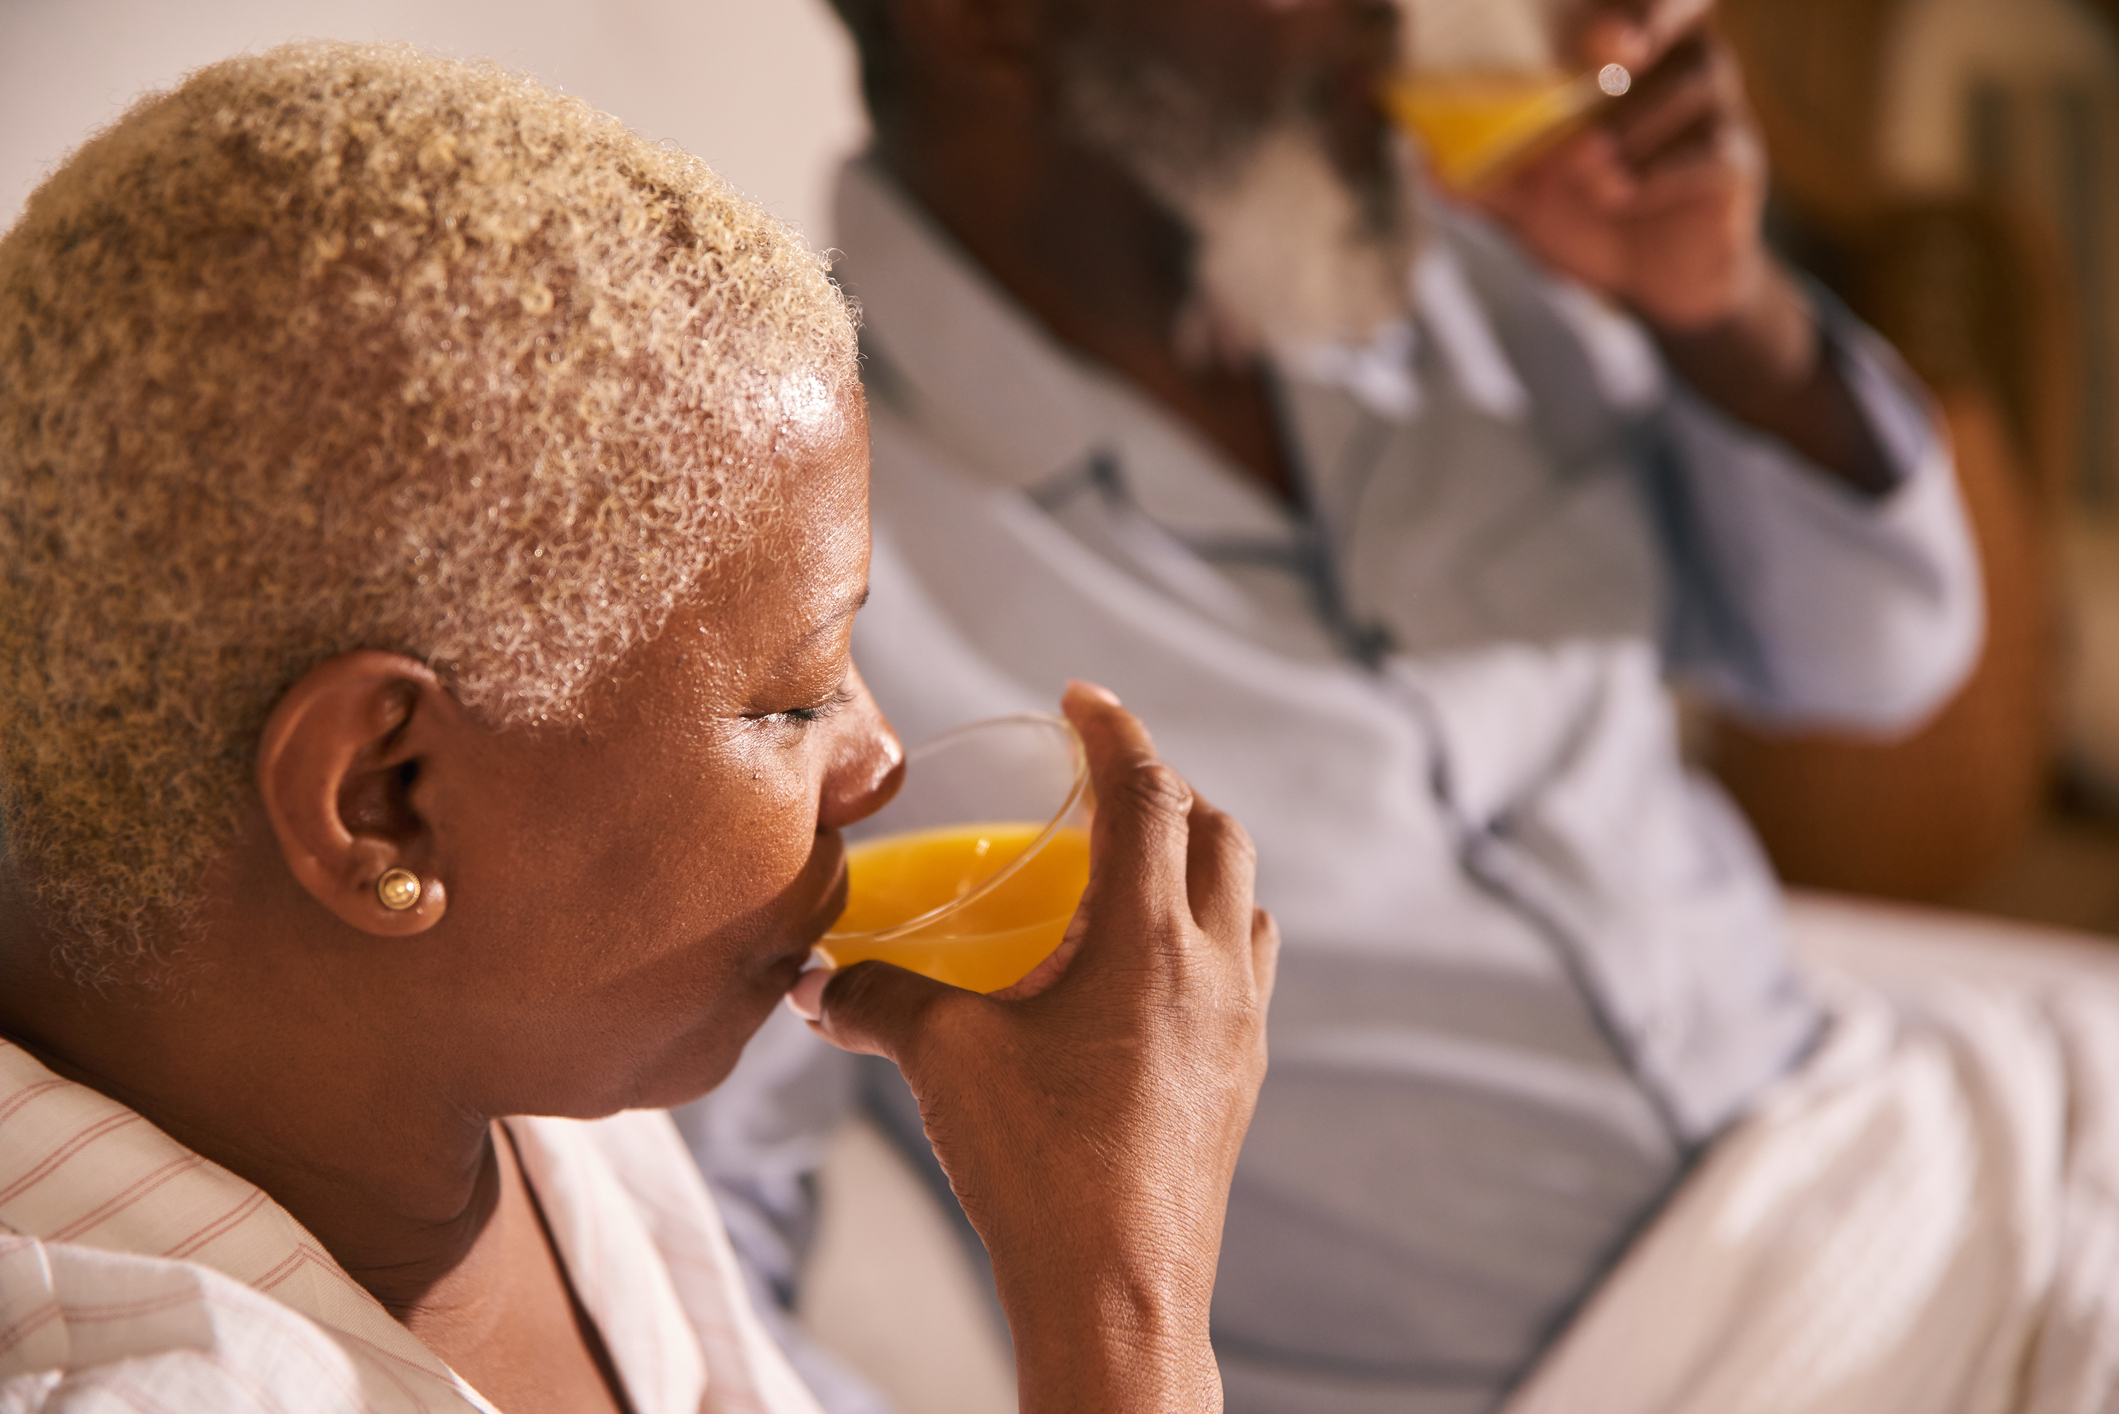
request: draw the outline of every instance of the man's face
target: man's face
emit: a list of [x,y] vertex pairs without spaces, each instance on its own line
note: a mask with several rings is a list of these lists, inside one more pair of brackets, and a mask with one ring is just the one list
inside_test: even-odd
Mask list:
[[1053,0],[1047,12],[1061,125],[1075,139],[1120,163],[1195,233],[1194,307],[1186,316],[1216,351],[1243,352],[1365,338],[1406,310],[1406,274],[1415,226],[1398,143],[1383,113],[1380,90],[1399,65],[1400,19],[1395,0],[1116,0]]
[[1390,132],[1380,101],[1381,88],[1399,65],[1402,19],[1397,0],[1167,0],[1146,6],[1130,0],[1061,0],[1055,9],[1067,44],[1087,63],[1179,77],[1220,123],[1226,138],[1238,141],[1300,114],[1325,136],[1336,165],[1352,183],[1374,181],[1388,171]]

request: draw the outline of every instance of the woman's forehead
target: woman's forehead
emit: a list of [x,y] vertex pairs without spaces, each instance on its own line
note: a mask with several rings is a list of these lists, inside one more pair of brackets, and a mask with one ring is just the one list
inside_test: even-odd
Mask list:
[[857,384],[812,405],[805,422],[783,422],[742,549],[716,567],[696,601],[700,629],[762,651],[814,633],[816,626],[845,618],[865,595],[869,550],[867,421]]

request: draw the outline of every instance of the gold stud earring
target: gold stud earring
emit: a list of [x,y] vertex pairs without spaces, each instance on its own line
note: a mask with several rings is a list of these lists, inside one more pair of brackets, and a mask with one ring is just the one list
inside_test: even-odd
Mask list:
[[396,867],[383,872],[376,885],[376,892],[381,906],[395,913],[412,909],[422,898],[423,884],[419,876],[407,869]]

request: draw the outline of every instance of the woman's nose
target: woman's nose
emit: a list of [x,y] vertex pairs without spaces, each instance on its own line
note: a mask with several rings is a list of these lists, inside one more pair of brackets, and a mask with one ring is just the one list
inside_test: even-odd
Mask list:
[[818,830],[839,830],[877,811],[893,797],[904,777],[904,750],[901,742],[866,687],[856,668],[851,671],[849,684],[854,699],[830,720],[838,731],[821,793]]

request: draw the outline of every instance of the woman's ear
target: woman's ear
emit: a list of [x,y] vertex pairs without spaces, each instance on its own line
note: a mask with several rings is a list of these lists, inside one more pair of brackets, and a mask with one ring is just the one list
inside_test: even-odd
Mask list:
[[290,871],[306,891],[343,922],[372,935],[398,937],[424,932],[443,917],[447,903],[433,830],[417,806],[419,778],[427,756],[466,722],[461,709],[428,667],[402,655],[364,649],[327,660],[304,675],[277,704],[264,730],[256,770],[263,804]]

